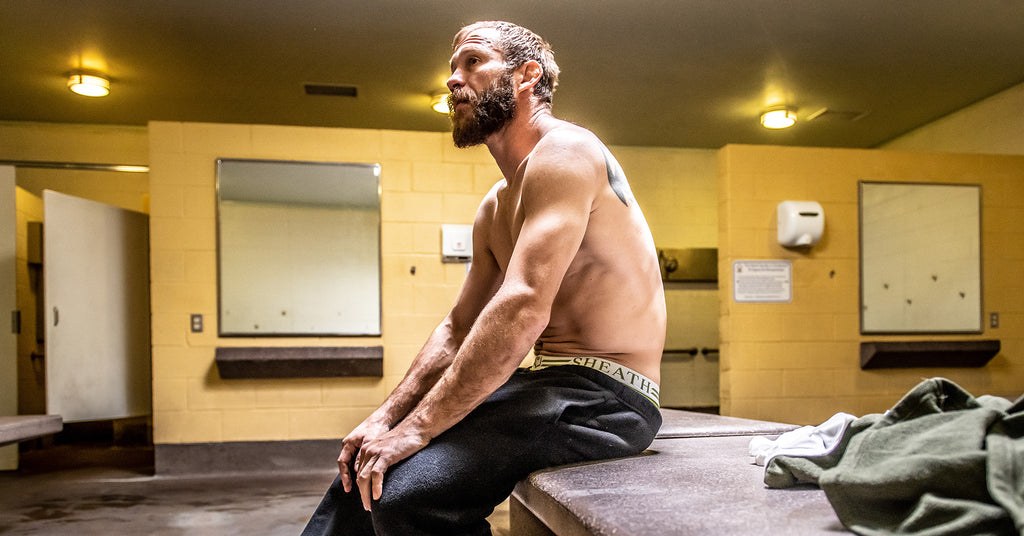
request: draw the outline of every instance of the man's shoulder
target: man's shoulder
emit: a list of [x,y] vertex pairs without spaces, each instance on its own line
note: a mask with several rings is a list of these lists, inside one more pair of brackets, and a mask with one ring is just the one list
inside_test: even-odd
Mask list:
[[565,148],[586,149],[599,151],[603,150],[604,146],[597,136],[586,128],[559,119],[559,125],[545,132],[539,141],[536,148],[542,150],[546,149]]
[[481,201],[480,208],[479,206],[480,211],[485,211],[490,212],[496,207],[498,198],[498,193],[505,188],[507,183],[505,179],[500,179],[495,183],[485,195]]
[[578,171],[584,171],[579,166],[586,163],[595,166],[599,165],[603,167],[605,147],[595,134],[586,129],[563,121],[561,125],[545,132],[533,149],[528,159],[535,167],[541,166],[547,168],[552,166],[563,171],[574,168]]

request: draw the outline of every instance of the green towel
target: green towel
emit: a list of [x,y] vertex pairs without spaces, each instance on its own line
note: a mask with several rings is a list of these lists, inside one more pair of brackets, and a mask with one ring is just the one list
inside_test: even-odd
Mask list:
[[921,382],[886,413],[869,415],[852,422],[837,447],[824,456],[808,457],[777,456],[766,468],[765,483],[770,487],[788,487],[806,483],[820,485],[841,521],[854,532],[868,536],[911,535],[1020,534],[1024,526],[1024,442],[1024,401],[1013,405],[1006,399],[988,396],[974,397],[949,380],[936,378]]

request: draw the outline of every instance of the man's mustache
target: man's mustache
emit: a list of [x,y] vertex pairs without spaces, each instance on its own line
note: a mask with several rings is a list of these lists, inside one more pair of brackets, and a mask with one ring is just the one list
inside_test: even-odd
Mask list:
[[469,90],[465,88],[455,88],[448,97],[449,110],[453,111],[458,104],[467,103],[473,103],[477,101],[477,97]]

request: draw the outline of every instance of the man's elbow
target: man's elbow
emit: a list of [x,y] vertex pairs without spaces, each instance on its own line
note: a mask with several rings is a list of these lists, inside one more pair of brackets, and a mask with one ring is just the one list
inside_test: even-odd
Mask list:
[[524,287],[509,290],[504,301],[509,311],[514,318],[512,324],[524,332],[539,336],[550,320],[552,300],[532,288]]

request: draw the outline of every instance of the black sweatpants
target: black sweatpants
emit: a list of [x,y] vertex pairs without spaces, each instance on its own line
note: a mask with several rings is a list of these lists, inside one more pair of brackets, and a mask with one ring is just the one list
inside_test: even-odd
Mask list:
[[357,488],[346,494],[336,477],[305,529],[302,536],[327,535],[413,536],[418,535],[491,535],[486,517],[509,496],[515,484],[534,471],[558,465],[637,455],[650,445],[661,424],[660,410],[642,395],[595,370],[577,366],[560,366],[534,371],[518,369],[509,380],[463,420],[430,442],[425,448],[386,471],[381,499],[372,503],[372,512],[364,512]]

